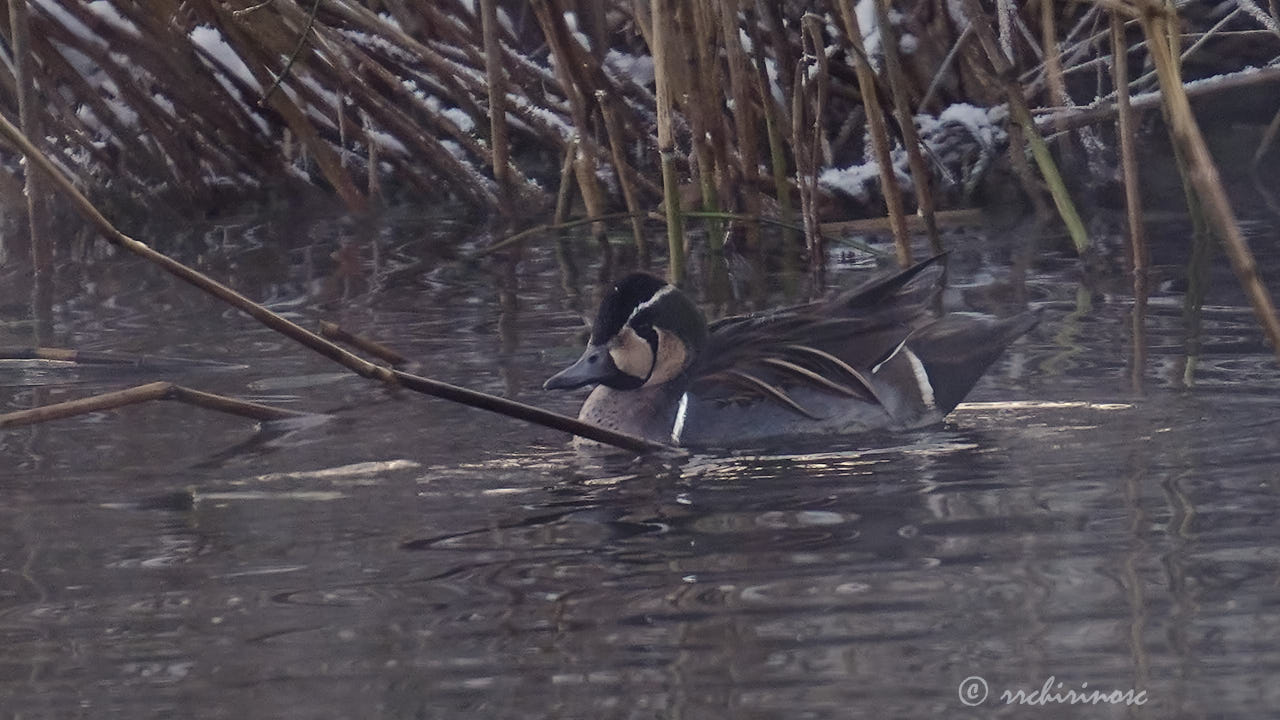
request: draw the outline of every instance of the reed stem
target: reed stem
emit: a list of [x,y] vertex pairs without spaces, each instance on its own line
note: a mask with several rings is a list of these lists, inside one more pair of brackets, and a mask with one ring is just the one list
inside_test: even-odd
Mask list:
[[1136,157],[1134,121],[1129,92],[1128,51],[1124,39],[1124,21],[1114,10],[1110,15],[1110,24],[1113,59],[1112,71],[1113,83],[1117,91],[1117,119],[1116,130],[1120,147],[1128,224],[1131,266],[1137,283],[1137,276],[1146,273],[1148,261],[1139,182],[1139,170]]
[[1066,226],[1077,252],[1082,254],[1088,248],[1089,240],[1084,224],[1077,211],[1051,153],[1036,126],[1016,79],[1016,73],[991,31],[989,21],[978,0],[964,0],[965,12],[991,64],[1004,87],[1007,102],[1012,120],[1021,127],[1060,216]]
[[894,105],[894,113],[902,133],[919,214],[923,218],[925,232],[933,255],[944,252],[935,216],[935,205],[932,188],[932,177],[921,152],[921,143],[915,125],[913,113],[910,106],[910,92],[898,47],[899,40],[893,31],[889,15],[889,0],[876,0],[877,21],[880,27],[884,52],[885,66]]
[[652,44],[651,51],[654,62],[656,93],[658,142],[667,225],[669,259],[668,274],[670,282],[677,285],[683,280],[684,272],[685,249],[681,203],[675,163],[675,146],[673,122],[673,108],[671,28],[670,24],[674,14],[673,0],[654,0],[652,15]]
[[1190,178],[1200,199],[1229,258],[1234,271],[1276,356],[1280,361],[1280,320],[1270,293],[1262,282],[1252,253],[1241,231],[1216,168],[1192,111],[1177,70],[1177,62],[1166,39],[1173,27],[1168,13],[1150,8],[1138,17],[1148,40],[1152,60],[1156,66],[1160,84],[1168,111],[1171,138],[1186,156],[1191,171]]
[[507,214],[511,211],[512,189],[509,156],[509,146],[506,116],[506,74],[503,62],[504,55],[498,37],[498,25],[495,0],[481,0],[479,4],[485,60],[486,79],[488,88],[491,158],[493,175],[498,187],[498,196],[502,211]]
[[879,169],[880,184],[887,208],[893,232],[899,265],[904,268],[910,266],[913,260],[900,189],[897,182],[896,172],[890,153],[890,146],[882,108],[877,97],[874,74],[867,61],[862,31],[852,4],[852,0],[839,3],[841,15],[849,41],[855,51],[853,60],[862,101],[866,110],[866,118],[875,160]]
[[[42,137],[39,110],[41,104],[37,101],[33,67],[27,2],[9,2],[10,41],[12,46],[14,81],[16,85],[20,127],[30,137]],[[41,186],[41,176],[28,167],[24,180],[32,263],[35,274],[36,294],[40,295],[52,272],[53,255],[48,234],[44,202],[45,193]],[[43,338],[35,337],[36,345],[41,344]]]
[[[736,157],[738,162],[740,183],[733,195],[741,197],[743,210],[749,215],[760,215],[760,203],[758,185],[759,173],[758,169],[755,102],[751,90],[749,60],[741,39],[737,17],[738,11],[738,0],[719,0],[718,14],[723,44],[727,60],[731,95],[733,102],[732,112],[736,134]],[[756,248],[759,244],[758,228],[752,225],[747,228],[748,248]]]

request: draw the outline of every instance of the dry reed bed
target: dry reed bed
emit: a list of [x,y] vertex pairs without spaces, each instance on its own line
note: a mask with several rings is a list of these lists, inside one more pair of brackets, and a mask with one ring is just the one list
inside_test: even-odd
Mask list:
[[[485,211],[551,207],[555,188],[578,199],[590,217],[622,208],[636,214],[656,209],[665,195],[673,261],[682,257],[681,208],[791,217],[796,207],[811,250],[820,246],[827,196],[846,187],[838,168],[879,168],[879,186],[862,174],[861,214],[888,214],[900,238],[912,205],[925,212],[926,230],[938,250],[931,206],[963,204],[990,163],[1006,117],[1013,147],[1007,158],[1036,198],[1043,177],[1079,248],[1087,241],[1040,130],[1058,131],[1057,149],[1108,147],[1104,135],[1091,125],[1113,117],[1113,37],[1131,67],[1133,93],[1154,89],[1157,78],[1139,18],[1172,12],[1159,0],[1097,0],[1091,3],[902,1],[626,0],[322,0],[191,0],[179,4],[150,0],[30,0],[26,19],[13,9],[2,25],[11,47],[29,55],[30,84],[14,76],[24,57],[0,69],[0,96],[10,109],[21,105],[19,88],[34,87],[22,128],[97,197],[200,206],[214,197],[251,195],[279,182],[323,183],[355,212],[393,192],[403,199],[438,201],[442,191]],[[1280,55],[1280,29],[1270,8],[1246,0],[1224,18],[1207,18],[1173,41],[1187,58],[1244,37],[1261,62]],[[912,116],[936,116],[961,101],[990,109],[991,137],[978,137],[980,127],[940,128]],[[1088,108],[1072,100],[1101,87],[1105,96]],[[1261,82],[1255,72],[1217,82]]]

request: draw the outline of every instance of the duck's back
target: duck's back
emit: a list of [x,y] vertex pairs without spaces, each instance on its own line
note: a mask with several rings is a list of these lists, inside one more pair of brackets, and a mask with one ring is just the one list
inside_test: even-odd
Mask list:
[[797,374],[775,383],[776,396],[764,392],[727,399],[720,394],[700,395],[693,389],[684,397],[673,425],[672,441],[689,447],[734,447],[798,437],[856,433],[877,430],[902,431],[940,423],[964,397],[1008,345],[1031,329],[1038,321],[1032,313],[1025,313],[1006,319],[964,314],[949,315],[914,330],[885,358],[868,367],[847,366],[840,380],[847,391],[838,392]]

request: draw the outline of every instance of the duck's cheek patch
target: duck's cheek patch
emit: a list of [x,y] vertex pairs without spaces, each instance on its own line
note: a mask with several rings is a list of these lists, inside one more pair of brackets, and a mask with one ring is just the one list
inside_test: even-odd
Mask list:
[[646,385],[658,385],[672,380],[684,370],[687,359],[687,351],[684,343],[677,336],[657,327],[658,346],[652,372]]
[[654,353],[648,342],[635,333],[630,327],[624,327],[622,331],[618,333],[610,344],[609,352],[615,366],[623,373],[642,381],[650,377],[651,372],[654,368]]

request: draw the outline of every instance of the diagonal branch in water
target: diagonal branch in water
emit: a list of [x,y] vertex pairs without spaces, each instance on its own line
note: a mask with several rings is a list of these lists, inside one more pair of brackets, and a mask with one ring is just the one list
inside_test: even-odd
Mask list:
[[376,365],[254,302],[238,292],[122,233],[72,184],[71,180],[16,127],[0,113],[0,132],[20,149],[30,164],[37,166],[51,178],[55,186],[66,194],[80,213],[93,224],[108,242],[155,264],[165,271],[238,309],[269,328],[366,378],[404,387],[422,393],[548,427],[635,452],[649,452],[665,449],[669,446],[597,426],[554,412],[435,380]]
[[0,414],[0,429],[12,428],[103,411],[118,409],[136,404],[158,400],[173,400],[262,422],[307,417],[306,413],[269,406],[196,390],[168,382],[161,381],[69,401],[51,404],[15,412]]

